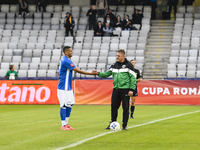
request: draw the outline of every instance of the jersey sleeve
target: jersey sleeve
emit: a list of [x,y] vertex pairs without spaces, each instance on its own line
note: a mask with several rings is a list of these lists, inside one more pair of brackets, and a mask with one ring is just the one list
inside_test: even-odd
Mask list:
[[137,82],[136,81],[136,74],[135,74],[133,65],[132,64],[129,66],[129,70],[130,82],[130,88],[131,90],[135,90]]
[[76,69],[76,67],[71,60],[65,60],[64,66],[65,65],[69,70],[73,70],[75,67]]
[[138,69],[137,79],[141,78],[142,77],[139,70]]

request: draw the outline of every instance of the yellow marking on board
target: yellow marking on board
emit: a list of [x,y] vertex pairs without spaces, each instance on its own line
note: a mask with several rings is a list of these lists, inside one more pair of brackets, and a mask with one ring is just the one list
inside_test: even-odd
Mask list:
[[158,69],[154,69],[154,71],[158,71]]
[[153,76],[153,78],[157,78],[157,76]]
[[166,22],[166,20],[161,20],[161,22]]
[[159,49],[158,47],[157,51],[161,51],[160,47]]
[[155,64],[159,64],[159,62],[155,62]]
[[161,38],[163,38],[163,35],[158,36]]
[[160,57],[160,55],[156,55],[156,57]]
[[159,25],[163,26],[167,24],[166,23],[162,23]]
[[164,32],[165,30],[164,29],[160,29],[159,32]]
[[158,44],[162,45],[162,42],[158,42]]

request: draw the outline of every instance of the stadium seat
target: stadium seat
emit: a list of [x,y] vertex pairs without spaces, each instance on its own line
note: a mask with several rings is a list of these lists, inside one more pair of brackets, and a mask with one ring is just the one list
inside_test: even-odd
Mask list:
[[37,77],[46,77],[47,70],[38,70]]

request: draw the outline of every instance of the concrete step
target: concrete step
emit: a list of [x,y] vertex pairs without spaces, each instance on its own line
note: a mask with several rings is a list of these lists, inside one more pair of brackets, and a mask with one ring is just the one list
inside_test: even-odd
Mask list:
[[143,75],[154,76],[166,76],[166,72],[162,72],[156,71],[158,72],[143,72]]
[[[169,61],[169,57],[163,57],[165,58],[159,57],[153,57],[155,58],[150,57],[146,56],[148,57],[145,56],[145,63],[166,63],[164,62],[168,63]],[[158,56],[159,56],[159,55],[158,54]]]
[[151,35],[150,34],[149,39],[172,39],[174,37],[171,35]]
[[174,25],[153,25],[155,26],[151,26],[150,29],[160,29],[167,30],[165,29],[171,30],[169,29],[174,29]]
[[173,26],[174,28],[174,23],[169,23],[165,22],[167,23],[151,23],[152,26]]
[[[172,39],[147,39],[148,44],[149,42],[170,42],[171,45]],[[164,43],[162,43],[162,44],[163,44]]]
[[145,51],[144,54],[148,56],[152,55],[153,56],[158,56],[156,55],[165,56],[169,57],[170,56],[170,52],[162,51],[164,52],[158,51]]
[[162,32],[158,31],[152,31],[154,32],[149,32],[149,36],[173,36],[173,32],[171,31],[169,31],[165,32],[167,31]]
[[155,79],[163,79],[167,77],[167,75],[143,75],[143,79],[152,79],[150,80]]
[[154,64],[156,65],[144,65],[143,68],[144,70],[151,69],[161,69],[159,70],[163,69],[167,69],[167,65],[158,65]]
[[164,47],[166,48],[162,47],[156,48],[158,47],[154,48],[156,47],[146,47],[146,52],[149,52],[147,51],[152,52],[171,52],[171,46],[170,48],[168,47]]
[[158,45],[146,45],[146,48],[156,48],[154,49],[159,48],[171,48],[171,45],[168,45],[160,44]]
[[[170,45],[171,47],[171,42],[167,42],[163,41],[165,42],[161,41],[157,40],[159,41],[153,41],[155,42],[152,41],[148,42],[150,46],[151,45]],[[152,40],[153,40],[153,39],[152,38]],[[169,38],[169,40],[170,40],[170,39]]]
[[[169,59],[170,54],[162,54],[160,55],[160,54],[147,54],[147,55],[145,55],[145,58],[149,58],[157,61],[157,59],[163,59],[164,58],[164,59]],[[146,60],[146,59],[145,60]]]
[[161,62],[155,61],[153,62],[145,62],[145,65],[143,66],[167,66],[168,62]]
[[173,20],[151,20],[151,23],[175,23],[175,21]]
[[146,69],[142,72],[147,73],[157,73],[162,74],[167,72],[167,70],[165,69],[159,69],[156,68],[152,69]]

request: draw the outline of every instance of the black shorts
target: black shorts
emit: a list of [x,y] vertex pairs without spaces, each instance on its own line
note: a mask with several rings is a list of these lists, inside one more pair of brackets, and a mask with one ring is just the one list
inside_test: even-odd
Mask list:
[[137,86],[136,88],[133,92],[133,96],[131,97],[134,97],[138,96],[138,91]]

